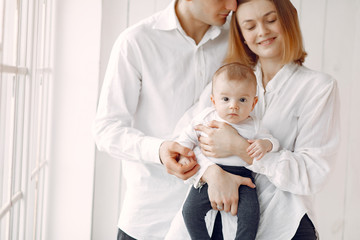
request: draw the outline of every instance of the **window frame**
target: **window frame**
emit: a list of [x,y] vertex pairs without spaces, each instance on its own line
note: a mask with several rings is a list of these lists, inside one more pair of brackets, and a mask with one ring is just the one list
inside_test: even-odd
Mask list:
[[0,0],[0,10],[3,14],[0,23],[1,28],[0,35],[0,160],[0,239],[43,239],[45,230],[44,222],[45,218],[46,190],[48,175],[47,171],[49,146],[48,139],[49,132],[50,92],[53,76],[52,71],[53,67],[53,23],[54,15],[53,0]]

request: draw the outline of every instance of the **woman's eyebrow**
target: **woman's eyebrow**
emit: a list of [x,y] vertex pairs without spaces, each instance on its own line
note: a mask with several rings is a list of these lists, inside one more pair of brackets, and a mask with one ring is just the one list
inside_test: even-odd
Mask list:
[[[277,13],[276,12],[275,10],[271,11],[270,11],[263,15],[263,17],[265,17],[273,13]],[[245,23],[253,21],[253,19],[246,19],[248,20],[244,20],[240,23],[242,24],[246,24]]]
[[263,16],[267,16],[273,13],[277,13],[276,12],[275,10],[271,11],[270,11]]

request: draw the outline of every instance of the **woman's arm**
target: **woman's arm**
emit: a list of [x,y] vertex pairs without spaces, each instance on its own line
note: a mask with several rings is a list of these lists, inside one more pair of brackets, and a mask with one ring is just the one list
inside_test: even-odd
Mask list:
[[247,168],[255,172],[266,175],[269,180],[278,188],[282,190],[301,195],[311,195],[321,190],[326,181],[332,166],[336,158],[336,154],[340,143],[339,116],[339,100],[337,84],[335,80],[326,78],[324,81],[318,81],[317,85],[308,89],[308,97],[302,96],[303,103],[296,120],[296,125],[293,126],[297,131],[293,149],[283,149],[279,152],[269,153],[264,156],[260,161],[254,161],[253,165]]

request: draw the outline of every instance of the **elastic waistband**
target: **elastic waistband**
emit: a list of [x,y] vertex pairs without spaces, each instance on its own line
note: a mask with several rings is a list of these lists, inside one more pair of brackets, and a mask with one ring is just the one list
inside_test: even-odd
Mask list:
[[232,166],[222,165],[218,164],[221,168],[227,172],[237,175],[241,175],[240,176],[252,178],[252,171],[244,167],[240,166]]

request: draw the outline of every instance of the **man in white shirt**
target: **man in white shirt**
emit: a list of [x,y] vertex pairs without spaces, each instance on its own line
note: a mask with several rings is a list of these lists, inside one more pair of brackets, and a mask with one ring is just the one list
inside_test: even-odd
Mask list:
[[[118,225],[119,229],[118,239],[163,239],[168,231],[171,221],[182,204],[188,187],[180,179],[186,179],[196,173],[199,167],[195,160],[193,152],[173,142],[165,140],[170,138],[178,120],[198,99],[205,86],[209,83],[213,74],[221,64],[227,49],[228,28],[226,22],[227,16],[237,8],[236,0],[179,0],[173,2],[164,10],[144,20],[123,32],[117,40],[113,48],[105,77],[93,130],[96,143],[99,149],[106,152],[122,161],[124,177],[127,185]],[[187,154],[194,159],[189,165],[183,166],[177,163],[176,158],[180,154]]]

